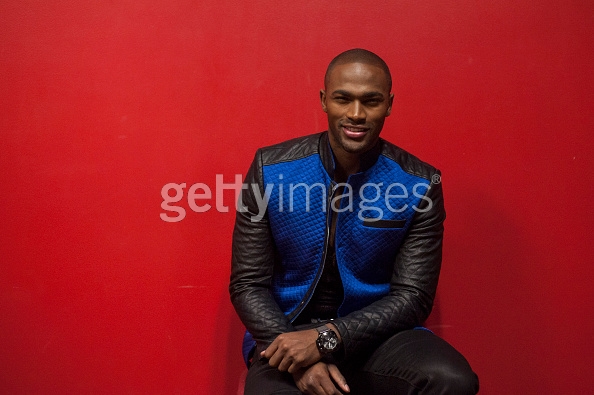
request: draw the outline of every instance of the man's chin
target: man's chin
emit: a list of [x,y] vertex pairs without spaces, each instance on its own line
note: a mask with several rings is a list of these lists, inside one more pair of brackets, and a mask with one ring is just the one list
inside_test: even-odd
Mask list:
[[350,154],[362,154],[366,152],[374,146],[375,141],[370,141],[371,135],[366,135],[361,139],[355,139],[349,138],[343,134],[339,133],[331,134],[331,145],[334,139],[336,146],[344,151]]
[[371,148],[371,144],[368,143],[370,142],[365,141],[357,142],[350,140],[352,141],[347,141],[343,140],[342,143],[343,150],[351,154],[362,154],[366,152]]

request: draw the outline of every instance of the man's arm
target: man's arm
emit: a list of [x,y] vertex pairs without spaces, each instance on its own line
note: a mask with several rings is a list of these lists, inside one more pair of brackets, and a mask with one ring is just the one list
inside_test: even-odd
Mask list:
[[366,307],[333,321],[341,336],[344,358],[370,347],[376,347],[398,331],[421,325],[430,314],[433,304],[441,265],[442,253],[443,225],[445,217],[442,188],[441,184],[432,184],[416,213],[406,238],[399,250],[394,263],[390,291],[388,295]]
[[292,326],[272,297],[270,290],[275,259],[275,252],[274,243],[268,222],[268,216],[267,212],[259,221],[252,222],[252,218],[256,217],[259,213],[258,201],[253,190],[254,186],[259,189],[260,196],[264,196],[264,188],[261,170],[261,152],[258,151],[246,176],[245,182],[248,188],[243,190],[240,201],[245,207],[247,211],[238,210],[233,235],[231,276],[229,289],[232,303],[241,320],[256,341],[262,345],[269,345],[279,334],[294,330]]

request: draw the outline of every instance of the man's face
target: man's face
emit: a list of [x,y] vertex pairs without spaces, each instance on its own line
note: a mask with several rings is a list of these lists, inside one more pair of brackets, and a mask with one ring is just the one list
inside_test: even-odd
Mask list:
[[323,110],[327,113],[329,126],[329,135],[330,143],[336,155],[340,155],[340,150],[350,154],[361,154],[372,148],[377,142],[386,117],[390,114],[393,100],[386,74],[382,69],[376,66],[362,63],[348,63],[334,66],[329,75],[325,91],[321,90],[321,101]]

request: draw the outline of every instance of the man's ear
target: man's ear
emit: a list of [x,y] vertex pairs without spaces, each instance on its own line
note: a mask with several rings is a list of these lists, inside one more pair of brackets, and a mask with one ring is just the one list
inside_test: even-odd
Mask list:
[[392,93],[391,92],[389,99],[389,105],[386,114],[386,116],[389,116],[391,113],[394,97],[394,94]]
[[326,99],[326,95],[325,90],[320,90],[320,97],[322,108],[324,112],[327,112]]

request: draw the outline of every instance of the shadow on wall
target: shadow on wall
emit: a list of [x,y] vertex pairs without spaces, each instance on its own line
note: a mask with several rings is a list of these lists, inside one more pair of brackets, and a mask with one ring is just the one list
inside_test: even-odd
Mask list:
[[[448,200],[457,206],[448,208],[447,230],[444,245],[444,260],[438,289],[432,312],[423,325],[449,342],[465,355],[481,379],[481,388],[497,388],[497,384],[491,382],[490,377],[508,376],[529,362],[530,349],[536,340],[527,332],[518,332],[518,324],[538,321],[538,313],[528,308],[525,302],[534,297],[523,284],[530,281],[530,266],[513,264],[522,261],[528,264],[532,261],[530,248],[523,240],[522,230],[513,225],[513,221],[505,210],[498,210],[493,199],[474,193],[470,195],[460,195]],[[226,352],[218,356],[212,371],[225,375],[224,393],[228,395],[242,395],[246,370],[241,354],[241,343],[245,329],[231,305],[226,287],[221,296],[219,328],[221,336],[226,335]],[[511,354],[516,355],[513,362],[508,360]],[[482,361],[491,361],[486,366]],[[517,350],[524,350],[519,356]]]
[[430,315],[423,325],[425,327],[430,330],[438,336],[441,337],[443,336],[442,333],[443,326],[441,322],[440,297],[439,291],[435,298],[432,311]]
[[449,204],[446,237],[444,243],[444,261],[442,269],[436,315],[430,317],[430,328],[449,341],[465,355],[481,379],[481,390],[497,389],[498,394],[518,391],[517,383],[501,384],[499,377],[515,377],[519,371],[524,372],[521,393],[536,393],[540,378],[527,378],[527,366],[533,366],[532,371],[537,370],[534,366],[534,350],[538,349],[538,338],[533,331],[521,329],[539,327],[538,306],[531,307],[531,301],[537,298],[530,290],[536,280],[534,273],[535,252],[530,244],[524,229],[519,227],[513,215],[523,215],[518,204],[514,202],[502,202],[488,195],[462,190],[456,195],[448,198]]

